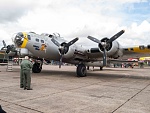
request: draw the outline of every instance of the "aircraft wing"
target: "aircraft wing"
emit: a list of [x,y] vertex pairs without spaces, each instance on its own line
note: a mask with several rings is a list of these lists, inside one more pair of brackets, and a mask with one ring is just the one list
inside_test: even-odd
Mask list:
[[150,46],[149,45],[145,46],[143,45],[141,46],[131,47],[127,48],[123,48],[123,54],[124,52],[123,58],[135,57],[140,58],[138,57],[143,57],[150,56]]
[[[126,62],[126,59],[131,58],[136,58],[150,56],[150,47],[149,45],[147,46],[138,46],[130,47],[118,48],[118,50],[113,54],[112,55],[113,51],[113,50],[107,52],[109,60],[112,59],[116,59],[113,61],[117,62],[116,61],[122,62],[120,61],[125,62]],[[93,61],[92,60],[94,61],[94,59],[98,60],[102,60],[103,56],[103,51],[102,51],[98,48],[89,48],[91,49],[87,50],[87,55],[89,59],[89,61]],[[120,60],[115,60],[118,59]]]

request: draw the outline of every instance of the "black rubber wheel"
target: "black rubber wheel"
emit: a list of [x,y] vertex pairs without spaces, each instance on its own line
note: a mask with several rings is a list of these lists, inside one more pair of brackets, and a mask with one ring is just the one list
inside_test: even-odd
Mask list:
[[83,64],[79,64],[77,67],[77,71],[76,72],[78,77],[85,77],[86,75],[86,66]]
[[33,65],[32,72],[35,73],[40,73],[41,72],[41,68],[39,63],[34,63]]

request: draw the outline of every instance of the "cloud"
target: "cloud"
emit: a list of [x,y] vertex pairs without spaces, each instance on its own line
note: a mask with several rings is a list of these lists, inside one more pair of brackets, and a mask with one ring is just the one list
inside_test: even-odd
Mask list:
[[33,9],[34,8],[34,4],[33,2],[29,2],[26,0],[20,0],[22,1],[18,0],[12,0],[14,1],[10,0],[1,0],[0,3],[0,24],[1,24],[5,23],[4,24],[8,22],[16,22],[18,19],[19,18],[24,15],[29,11]]
[[122,45],[126,46],[137,45],[145,45],[150,44],[149,31],[150,33],[150,23],[147,21],[145,20],[141,22],[142,23],[138,25],[138,24],[134,22],[127,28],[126,27],[126,32],[121,39],[120,37],[119,40],[120,41]]
[[[104,0],[86,0],[82,1],[82,0],[78,1],[66,0],[43,0],[39,0],[33,1],[35,0],[30,1],[24,0],[13,0],[13,2],[10,0],[0,0],[0,21],[1,37],[6,37],[6,39],[10,39],[14,33],[22,31],[33,31],[39,34],[44,33],[49,33],[58,32],[61,36],[65,37],[68,41],[76,37],[80,38],[78,42],[80,44],[87,46],[95,45],[96,44],[90,41],[86,38],[89,35],[93,36],[101,40],[104,36],[109,38],[118,32],[122,29],[125,29],[126,31],[118,40],[123,46],[127,46],[131,44],[141,44],[141,43],[145,44],[150,42],[148,38],[148,32],[150,32],[149,25],[150,27],[150,19],[148,14],[142,15],[141,13],[136,12],[136,6],[135,3],[140,4],[149,1],[145,0],[114,0],[112,1],[108,0],[102,1]],[[137,15],[141,15],[137,19]],[[135,11],[136,13],[132,13]]]

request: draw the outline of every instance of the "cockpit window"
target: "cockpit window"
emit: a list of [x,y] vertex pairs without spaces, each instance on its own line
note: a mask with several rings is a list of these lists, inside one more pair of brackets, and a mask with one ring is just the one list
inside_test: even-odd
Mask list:
[[54,36],[50,34],[49,37],[52,38]]
[[41,43],[44,43],[44,40],[41,40]]
[[36,38],[36,41],[39,42],[39,39]]

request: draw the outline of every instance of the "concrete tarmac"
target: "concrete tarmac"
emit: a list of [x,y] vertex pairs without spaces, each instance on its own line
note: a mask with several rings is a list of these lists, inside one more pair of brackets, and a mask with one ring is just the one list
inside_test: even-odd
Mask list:
[[91,69],[87,71],[87,77],[76,77],[76,66],[64,66],[60,69],[56,66],[47,65],[43,65],[43,69],[41,73],[32,73],[31,86],[34,90],[24,90],[19,86],[20,80],[20,66],[13,66],[12,72],[6,72],[6,66],[0,66],[0,104],[4,110],[8,113],[150,113],[150,68],[145,68],[141,69],[137,68],[132,69],[130,68],[104,68],[103,72],[96,68],[93,72],[91,67]]

